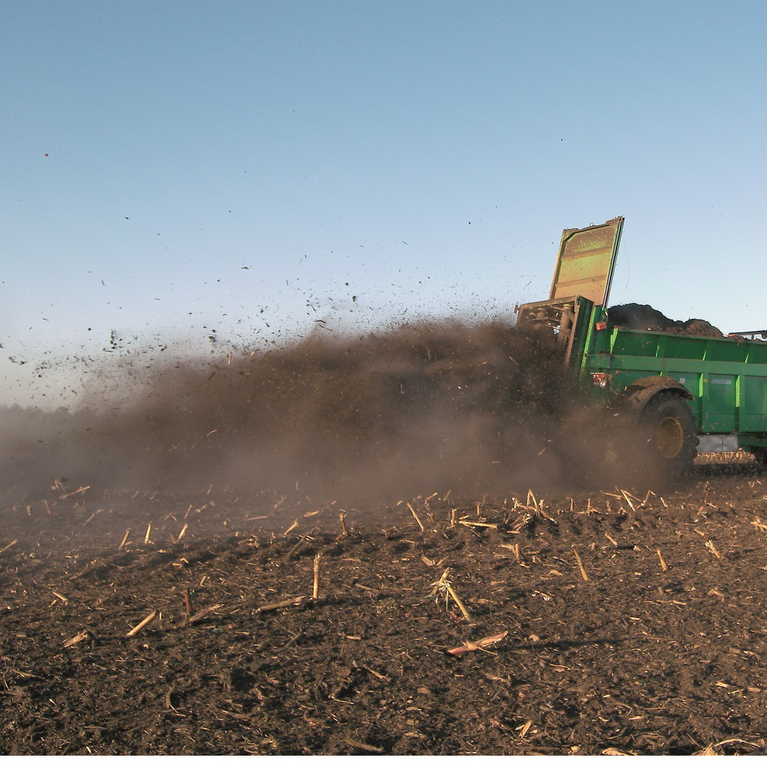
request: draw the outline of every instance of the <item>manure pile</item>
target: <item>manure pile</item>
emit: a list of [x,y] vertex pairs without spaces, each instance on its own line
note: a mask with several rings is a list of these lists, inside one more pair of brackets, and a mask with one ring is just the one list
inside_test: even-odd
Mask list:
[[692,318],[686,321],[677,321],[669,318],[659,311],[648,305],[633,303],[611,307],[608,311],[609,320],[616,325],[634,330],[646,330],[687,335],[705,336],[717,338],[725,336],[720,330],[707,321],[697,318]]

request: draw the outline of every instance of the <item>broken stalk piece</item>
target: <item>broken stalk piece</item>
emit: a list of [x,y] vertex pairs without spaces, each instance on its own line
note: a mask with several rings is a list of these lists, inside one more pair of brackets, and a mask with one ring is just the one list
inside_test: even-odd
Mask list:
[[579,569],[583,580],[585,581],[589,581],[589,578],[582,563],[581,559],[577,550],[573,547],[573,552]]
[[157,615],[157,611],[153,611],[144,619],[140,623],[135,626],[127,633],[126,637],[131,637],[135,635],[140,631],[153,620],[154,620]]
[[314,600],[318,600],[319,590],[319,566],[321,554],[316,554],[314,560],[314,571],[313,592],[312,596]]
[[451,655],[458,655],[477,650],[484,650],[506,638],[508,630],[498,634],[484,637],[476,641],[466,641],[464,645],[450,649],[446,652]]
[[449,569],[446,568],[439,580],[433,584],[432,595],[436,595],[438,602],[440,596],[443,595],[446,603],[448,602],[448,597],[452,598],[458,607],[467,622],[472,623],[472,618],[469,612],[455,591],[448,579],[449,573]]
[[409,502],[407,506],[422,532],[425,530],[424,526],[413,507]]

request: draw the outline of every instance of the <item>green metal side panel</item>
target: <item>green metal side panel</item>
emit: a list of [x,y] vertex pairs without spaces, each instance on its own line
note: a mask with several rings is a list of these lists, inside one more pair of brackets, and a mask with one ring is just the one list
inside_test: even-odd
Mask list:
[[767,343],[763,343],[761,344],[750,344],[747,359],[747,363],[767,364]]
[[564,230],[560,244],[559,253],[549,296],[549,301],[583,297],[597,305],[606,306],[613,274],[624,218],[619,217],[602,224],[580,229],[572,229]]
[[740,414],[741,418],[741,430],[748,432],[760,432],[767,431],[767,379],[755,376],[742,376],[742,384]]
[[726,433],[733,432],[737,429],[736,408],[736,376],[727,374],[715,374],[703,379],[702,414],[702,429],[707,432],[718,433]]
[[591,328],[591,342],[584,354],[584,379],[596,372],[605,372],[611,376],[611,391],[616,394],[631,385],[636,379],[662,375],[677,379],[694,397],[690,404],[701,434],[732,434],[760,436],[767,432],[767,344],[755,341],[698,337],[614,328],[600,331]]

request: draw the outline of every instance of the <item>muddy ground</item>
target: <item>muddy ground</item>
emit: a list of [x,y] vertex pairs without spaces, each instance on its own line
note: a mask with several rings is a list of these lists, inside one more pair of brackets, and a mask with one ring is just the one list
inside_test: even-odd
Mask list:
[[7,492],[2,499],[0,686],[0,752],[17,755],[112,754],[476,754],[764,754],[767,734],[767,606],[767,475],[742,456],[733,463],[702,463],[677,487],[641,495],[625,488],[545,499],[526,489],[500,497],[419,496],[384,506],[315,506],[306,498],[239,496],[223,486],[188,494],[96,491],[58,481],[41,493]]

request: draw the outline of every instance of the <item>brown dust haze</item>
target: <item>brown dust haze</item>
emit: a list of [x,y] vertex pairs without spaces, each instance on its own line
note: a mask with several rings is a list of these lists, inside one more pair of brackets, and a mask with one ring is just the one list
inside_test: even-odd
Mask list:
[[316,334],[283,349],[156,365],[140,376],[123,361],[121,370],[102,371],[94,378],[114,382],[109,396],[90,394],[78,408],[53,412],[17,407],[2,409],[2,475],[5,488],[32,489],[65,477],[73,484],[120,490],[155,488],[173,492],[193,492],[221,484],[247,492],[299,493],[317,501],[343,500],[346,504],[381,501],[450,490],[459,495],[498,494],[528,488],[563,491],[614,483],[606,458],[611,426],[573,399],[565,389],[560,361],[551,347],[504,322],[473,323],[448,321],[414,324],[358,338]]

